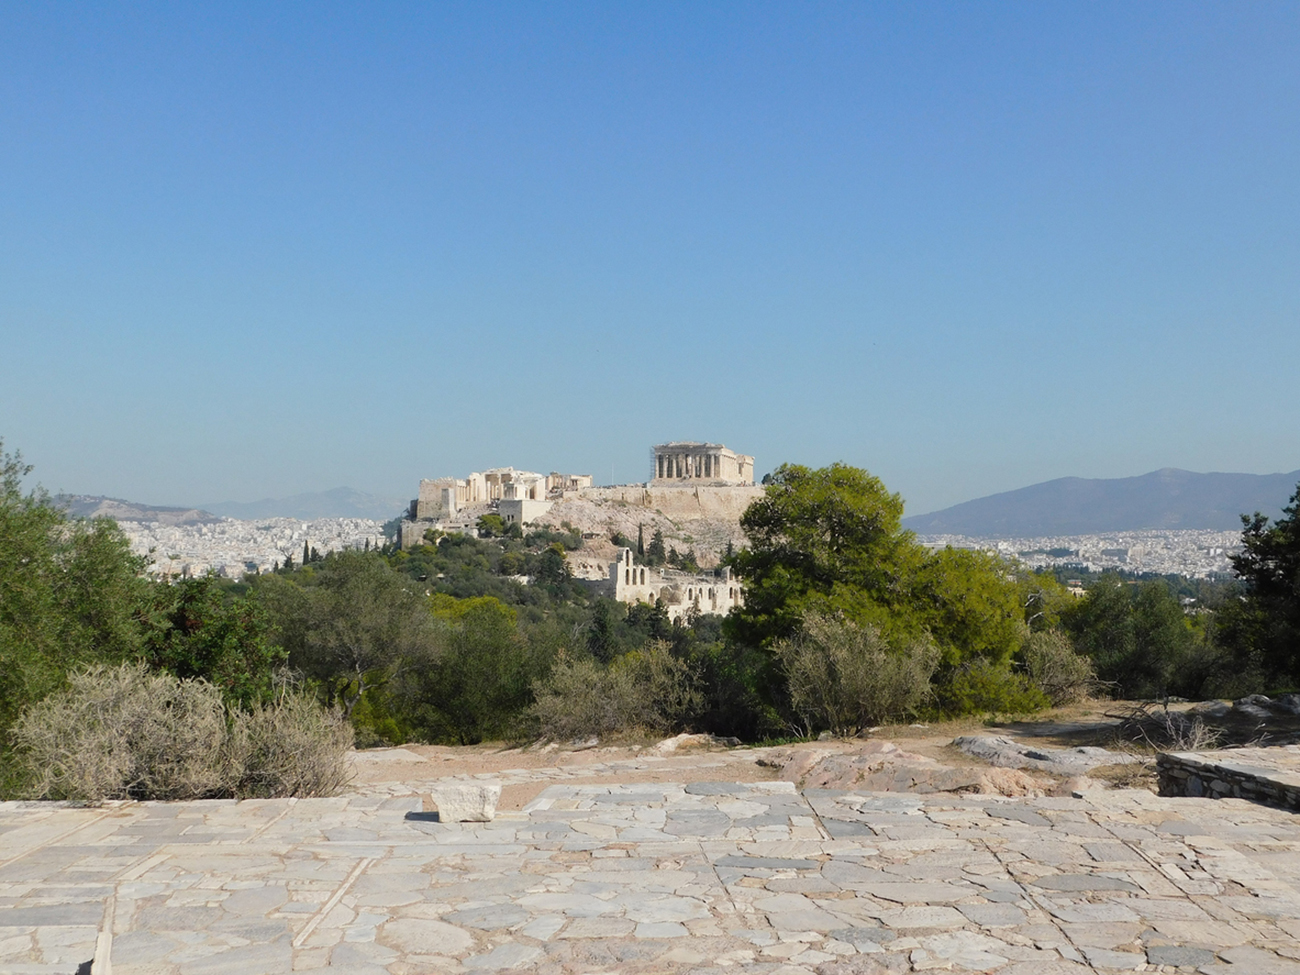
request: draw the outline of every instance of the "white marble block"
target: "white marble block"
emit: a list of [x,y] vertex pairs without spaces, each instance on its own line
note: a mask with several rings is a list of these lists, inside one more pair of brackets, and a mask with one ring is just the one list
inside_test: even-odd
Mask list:
[[431,800],[437,806],[439,822],[488,822],[493,819],[502,788],[500,782],[475,782],[471,783],[450,783],[436,786],[431,791]]

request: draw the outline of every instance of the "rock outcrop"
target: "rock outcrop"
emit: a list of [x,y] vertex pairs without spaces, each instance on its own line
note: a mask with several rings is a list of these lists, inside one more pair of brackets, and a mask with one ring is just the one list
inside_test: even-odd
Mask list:
[[1006,768],[956,767],[945,765],[931,758],[906,751],[889,741],[870,741],[849,752],[813,749],[774,753],[761,761],[780,767],[780,778],[795,783],[799,789],[835,789],[876,792],[900,792],[924,794],[942,792],[1041,797],[1049,790],[1051,784],[1038,781],[1022,771]]
[[953,744],[964,752],[997,767],[1034,770],[1055,775],[1070,776],[1084,775],[1093,768],[1108,765],[1127,764],[1140,761],[1139,757],[1096,747],[1048,748],[1030,745],[1003,736],[962,736],[954,739]]

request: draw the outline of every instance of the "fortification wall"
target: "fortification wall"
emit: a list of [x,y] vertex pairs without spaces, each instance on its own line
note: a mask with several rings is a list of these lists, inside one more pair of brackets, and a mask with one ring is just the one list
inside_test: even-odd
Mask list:
[[[746,543],[738,521],[748,505],[763,494],[763,488],[752,486],[664,486],[627,485],[566,492],[537,523],[557,526],[568,523],[582,532],[596,534],[608,545],[611,532],[618,531],[634,541],[641,529],[647,544],[656,530],[663,532],[665,544],[684,552],[694,550],[699,564],[707,569],[715,566],[728,547],[741,547]],[[601,541],[592,540],[591,547],[603,549]]]
[[586,488],[577,493],[582,500],[619,502],[632,506],[658,512],[675,521],[705,518],[737,521],[751,502],[763,496],[765,490],[761,486],[673,485],[629,485],[625,486]]

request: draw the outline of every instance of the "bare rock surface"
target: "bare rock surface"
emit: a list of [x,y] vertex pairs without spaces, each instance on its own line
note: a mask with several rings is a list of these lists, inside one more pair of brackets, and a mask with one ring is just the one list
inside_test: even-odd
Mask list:
[[1084,775],[1093,768],[1106,765],[1128,764],[1140,761],[1139,757],[1098,747],[1084,746],[1068,748],[1048,748],[1001,736],[961,736],[953,740],[954,745],[967,754],[985,761],[996,767],[1034,770],[1056,775],[1069,776]]
[[892,742],[873,739],[849,752],[807,749],[774,754],[764,761],[780,764],[780,777],[803,788],[842,789],[866,792],[901,792],[923,794],[946,792],[964,792],[1009,796],[1041,796],[1051,786],[1012,768],[953,767],[926,756],[904,750]]

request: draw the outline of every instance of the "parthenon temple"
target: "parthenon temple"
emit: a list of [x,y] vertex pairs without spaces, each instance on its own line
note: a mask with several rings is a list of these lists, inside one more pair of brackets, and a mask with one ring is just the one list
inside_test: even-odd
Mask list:
[[694,442],[673,442],[653,446],[652,484],[661,485],[693,481],[753,485],[754,461],[752,456],[735,453],[721,444]]

